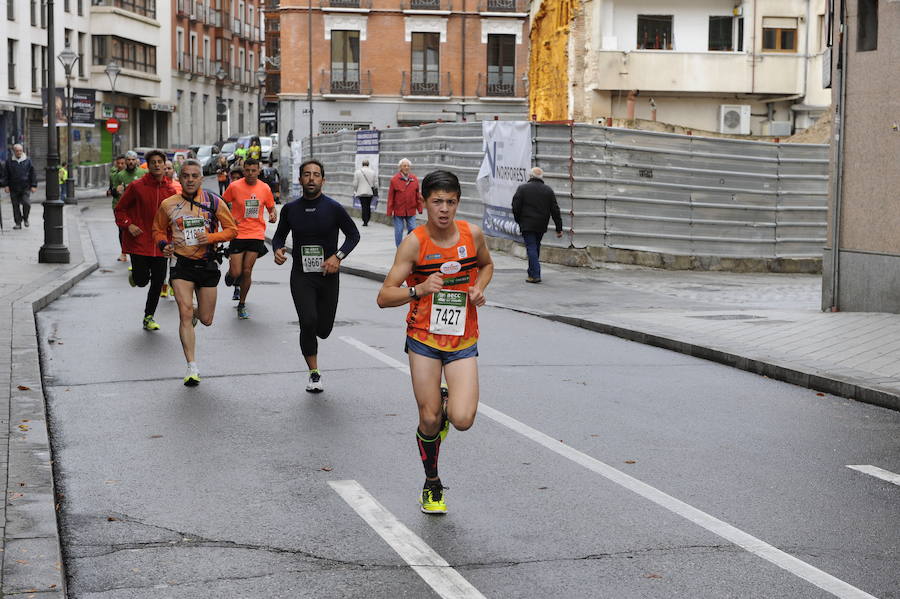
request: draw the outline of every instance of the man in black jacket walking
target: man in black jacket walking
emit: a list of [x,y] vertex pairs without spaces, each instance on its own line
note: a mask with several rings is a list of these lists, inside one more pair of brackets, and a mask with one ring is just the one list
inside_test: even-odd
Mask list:
[[532,176],[526,183],[519,186],[512,200],[512,207],[515,220],[518,224],[523,236],[528,258],[528,276],[526,281],[530,283],[541,283],[541,277],[539,257],[542,237],[547,230],[550,218],[554,221],[557,239],[562,237],[562,221],[555,194],[551,188],[543,182],[543,170],[535,166],[532,170]]
[[5,167],[5,173],[6,191],[10,193],[15,224],[14,229],[21,229],[24,222],[25,227],[29,227],[30,201],[30,194],[37,192],[37,176],[31,160],[25,154],[22,144],[15,144],[13,148],[14,156],[7,161]]

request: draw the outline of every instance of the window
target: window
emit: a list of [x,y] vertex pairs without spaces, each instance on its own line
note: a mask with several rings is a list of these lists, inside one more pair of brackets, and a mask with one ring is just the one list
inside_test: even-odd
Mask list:
[[763,51],[776,52],[797,52],[797,18],[763,17],[763,26],[762,47]]
[[440,90],[439,79],[439,55],[440,33],[415,33],[411,34],[412,46],[412,71],[410,91],[411,95],[438,95]]
[[70,0],[64,0],[64,12],[70,13],[71,11]]
[[123,69],[129,69],[156,74],[156,47],[114,36],[102,36],[96,35],[92,36],[93,56],[92,65],[105,65],[114,59]]
[[673,36],[672,34],[673,16],[669,15],[638,15],[637,30],[637,49],[671,50],[673,47]]
[[734,47],[733,40],[733,22],[734,18],[730,16],[709,16],[709,22],[708,45],[708,51],[733,51]]
[[70,47],[71,49],[72,43],[72,30],[70,29],[64,29],[64,39],[63,41],[64,47]]
[[40,69],[41,53],[41,46],[32,43],[31,48],[31,89],[32,93],[36,93],[40,91],[41,67]]
[[85,34],[78,32],[78,46],[77,51],[79,59],[78,62],[78,76],[84,79],[85,75],[84,46]]
[[11,21],[15,21],[15,4],[14,0],[7,0],[7,19]]
[[[91,0],[94,5],[114,6],[140,15],[156,19],[156,0]],[[79,14],[82,14],[82,0],[78,0]]]
[[507,97],[515,95],[515,35],[505,34],[488,34],[487,53],[487,87],[485,91],[487,96],[496,96]]
[[12,90],[16,89],[15,57],[17,41],[9,38],[7,42],[8,62],[8,89]]
[[38,26],[38,15],[39,7],[38,0],[30,0],[30,22],[32,26]]
[[736,47],[738,52],[744,52],[744,17],[739,17],[737,20]]
[[80,17],[84,15],[84,7],[83,0],[77,0],[77,13]]
[[858,0],[857,31],[857,52],[873,51],[877,49],[878,21],[878,0]]
[[360,67],[359,44],[360,31],[342,31],[332,30],[331,35],[331,93],[359,93],[359,71]]

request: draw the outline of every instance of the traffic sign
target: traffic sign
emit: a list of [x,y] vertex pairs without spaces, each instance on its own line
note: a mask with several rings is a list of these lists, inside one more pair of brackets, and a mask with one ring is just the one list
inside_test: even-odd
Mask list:
[[113,134],[117,132],[119,128],[119,122],[114,118],[109,118],[106,122],[106,128],[108,132]]

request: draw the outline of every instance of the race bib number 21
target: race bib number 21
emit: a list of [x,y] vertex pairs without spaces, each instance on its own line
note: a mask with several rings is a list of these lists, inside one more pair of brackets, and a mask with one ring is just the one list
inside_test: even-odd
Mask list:
[[441,290],[432,295],[432,303],[429,329],[430,333],[457,336],[462,336],[465,331],[467,304],[467,293],[463,291],[447,290]]
[[182,221],[185,245],[190,246],[195,246],[201,244],[197,238],[198,234],[206,230],[205,220],[200,217],[184,217]]

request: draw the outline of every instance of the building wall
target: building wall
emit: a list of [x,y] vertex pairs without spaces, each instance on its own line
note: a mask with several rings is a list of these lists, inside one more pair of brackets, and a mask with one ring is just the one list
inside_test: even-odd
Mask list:
[[[524,77],[528,71],[528,48],[526,2],[518,0],[522,11],[510,14],[482,14],[483,0],[444,0],[441,12],[409,11],[407,2],[399,0],[373,0],[370,9],[365,1],[360,9],[335,10],[327,0],[312,5],[312,63],[313,129],[316,134],[327,128],[368,126],[380,129],[436,121],[460,122],[490,118],[528,118]],[[279,113],[279,127],[283,151],[287,151],[287,134],[292,131],[296,141],[310,134],[307,93],[309,81],[308,64],[309,16],[306,0],[285,0],[279,7],[281,37]],[[410,34],[419,31],[440,32],[439,67],[442,87],[436,97],[412,96],[409,87],[412,56]],[[360,30],[360,69],[362,77],[359,94],[331,93],[331,32],[335,30]],[[514,96],[486,98],[484,77],[487,70],[487,36],[490,32],[516,35]]]
[[[872,311],[900,313],[900,295],[897,291],[900,280],[900,239],[894,225],[900,218],[900,207],[894,191],[900,186],[900,172],[896,167],[896,156],[900,154],[900,86],[893,74],[900,58],[900,43],[892,33],[900,29],[900,3],[879,2],[877,50],[857,52],[857,3],[850,2],[847,24],[848,57],[846,65],[846,81],[847,85],[842,177],[841,183],[840,256],[837,303],[832,292],[834,197],[829,208],[829,241],[825,251],[823,286],[823,308],[827,309],[836,303],[841,311]],[[835,42],[835,63],[839,46]],[[837,103],[839,89],[833,89]],[[837,168],[832,168],[833,178]]]
[[[571,106],[568,115],[576,120],[592,122],[605,117],[626,118],[625,103],[616,101],[630,90],[640,90],[637,117],[641,116],[641,104],[653,97],[660,109],[658,118],[669,123],[710,131],[719,131],[719,105],[751,105],[751,135],[769,135],[774,133],[770,121],[789,121],[792,127],[801,129],[812,125],[830,103],[830,93],[822,87],[821,58],[824,47],[822,31],[825,0],[689,0],[673,3],[662,0],[585,0],[576,12],[570,37]],[[637,15],[672,15],[673,38],[671,50],[638,50]],[[709,17],[730,15],[744,19],[743,51],[708,51]],[[797,52],[762,52],[762,29],[764,17],[788,17],[797,20]],[[536,17],[533,26],[540,27]]]

